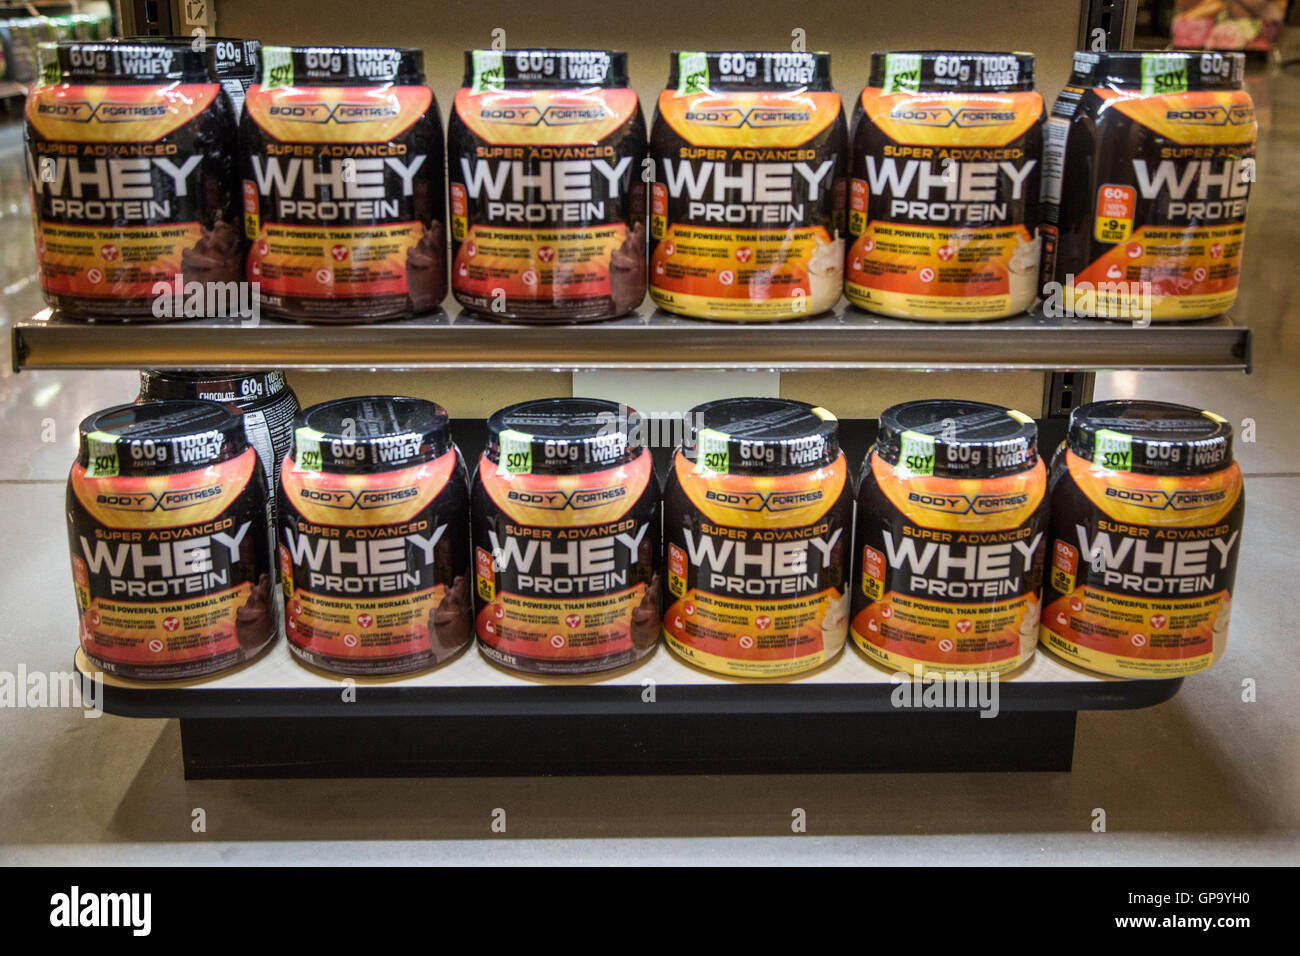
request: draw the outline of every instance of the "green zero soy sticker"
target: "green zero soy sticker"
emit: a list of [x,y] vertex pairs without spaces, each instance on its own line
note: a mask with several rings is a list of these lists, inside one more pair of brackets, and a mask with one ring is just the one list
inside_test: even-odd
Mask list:
[[518,431],[506,429],[501,432],[499,438],[499,459],[497,468],[498,474],[509,476],[513,474],[528,474],[533,470],[532,458],[533,436]]
[[683,96],[690,95],[707,91],[709,87],[709,73],[707,55],[703,52],[679,52],[678,57],[678,67],[679,83],[676,95]]
[[87,433],[88,460],[85,473],[87,477],[94,478],[116,476],[120,473],[120,467],[117,446],[117,436],[111,433],[99,431]]
[[899,463],[910,475],[925,476],[933,475],[935,462],[935,440],[933,436],[911,430],[904,430],[900,437]]
[[885,56],[885,74],[882,91],[885,95],[902,92],[913,93],[919,90],[922,58],[919,54],[908,54],[892,53]]
[[697,433],[697,456],[694,473],[710,472],[720,474],[729,474],[729,434],[714,429],[704,428]]
[[1141,65],[1141,90],[1144,95],[1158,95],[1185,92],[1188,88],[1188,57],[1174,54],[1149,53],[1142,56]]
[[322,467],[321,441],[324,434],[317,430],[304,426],[295,430],[295,456],[294,463],[296,472],[319,472]]
[[1129,435],[1109,429],[1099,429],[1095,435],[1093,459],[1094,463],[1108,469],[1116,471],[1130,471],[1132,467],[1132,439]]
[[261,52],[262,64],[262,88],[271,89],[293,86],[294,72],[290,48],[281,46],[263,47]]
[[478,94],[485,91],[498,91],[504,88],[505,81],[503,60],[501,52],[489,50],[473,50],[472,55],[472,81],[471,94]]

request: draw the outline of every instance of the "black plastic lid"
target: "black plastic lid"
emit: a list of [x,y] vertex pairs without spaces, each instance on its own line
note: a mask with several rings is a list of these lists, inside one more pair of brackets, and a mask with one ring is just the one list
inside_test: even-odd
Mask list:
[[1138,90],[1148,95],[1182,92],[1188,90],[1236,90],[1243,86],[1246,55],[1238,52],[1206,51],[1155,52],[1151,51],[1114,51],[1099,54],[1096,85]]
[[[256,76],[258,71],[258,52],[261,46],[260,41],[248,39],[206,37],[200,47],[213,62],[217,76],[221,78],[251,78]],[[158,45],[167,45],[174,48],[195,46],[195,39],[171,36],[140,36],[112,42]]]
[[[50,45],[42,44],[39,54],[42,71],[42,82],[47,85],[61,82],[79,84],[163,84],[171,82],[216,82],[215,61],[205,52],[194,49],[189,43],[173,44],[145,42],[64,40]],[[48,46],[54,47],[52,57]]]
[[141,370],[140,375],[140,395],[142,399],[202,399],[216,401],[233,401],[242,406],[251,406],[284,392],[289,387],[284,372],[279,370],[236,372],[220,370]]
[[465,52],[464,86],[474,91],[501,89],[563,88],[620,88],[629,86],[626,53],[621,51],[540,48],[511,50],[469,50]]
[[830,54],[823,52],[757,51],[679,51],[671,54],[667,88],[684,95],[705,90],[794,90],[831,91]]
[[285,87],[299,85],[367,86],[391,83],[403,85],[421,85],[425,84],[422,50],[414,48],[340,46],[264,46],[261,50],[261,85],[265,87]]
[[687,457],[708,471],[729,474],[779,475],[811,470],[831,464],[840,453],[837,419],[829,411],[806,403],[776,398],[732,398],[708,402],[694,407],[688,414],[688,443],[681,449]]
[[930,51],[877,52],[872,54],[868,86],[881,89],[887,94],[905,92],[1003,93],[1034,90],[1034,54],[1021,52],[972,51]]
[[497,411],[488,420],[488,443],[483,455],[503,473],[568,474],[588,473],[616,467],[634,460],[642,451],[638,413],[615,402],[584,398],[556,398],[527,401]]
[[891,465],[905,469],[913,475],[966,479],[993,478],[1023,473],[1037,464],[1037,426],[1031,418],[1023,413],[992,404],[955,400],[926,400],[892,405],[881,414],[877,436],[872,453]]
[[184,401],[152,401],[120,405],[94,413],[83,420],[79,427],[78,463],[87,469],[87,477],[104,477],[114,475],[142,476],[193,471],[234,458],[249,448],[241,417],[215,402],[188,400]]
[[1069,449],[1081,457],[1109,470],[1146,474],[1187,476],[1209,474],[1229,466],[1233,462],[1231,425],[1220,416],[1188,406],[1165,402],[1114,400],[1088,404],[1075,408],[1070,417],[1067,441]]
[[366,396],[344,398],[321,403],[300,411],[294,418],[294,444],[292,454],[298,471],[365,474],[394,470],[434,460],[453,448],[447,412],[441,405],[421,399],[392,396]]

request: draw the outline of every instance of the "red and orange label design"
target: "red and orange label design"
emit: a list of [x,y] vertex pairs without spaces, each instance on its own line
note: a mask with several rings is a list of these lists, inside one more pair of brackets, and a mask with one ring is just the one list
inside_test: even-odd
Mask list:
[[82,648],[91,660],[108,672],[140,679],[174,679],[200,676],[224,669],[259,652],[274,636],[276,621],[266,520],[265,488],[254,450],[249,449],[236,458],[195,471],[156,476],[92,475],[81,465],[73,465],[68,488],[69,538]]
[[842,293],[844,250],[842,236],[847,147],[841,100],[833,91],[704,91],[682,96],[670,90],[661,93],[652,144],[657,172],[650,199],[650,291],[657,305],[668,310],[712,319],[767,320],[813,315],[833,307]]
[[1043,595],[1042,642],[1059,655],[1089,669],[1116,676],[1144,678],[1180,677],[1206,669],[1224,652],[1244,509],[1242,478],[1237,464],[1200,476],[1145,475],[1103,468],[1067,450],[1054,462],[1052,529]]
[[662,620],[667,645],[685,659],[708,670],[739,677],[781,677],[810,670],[834,658],[842,648],[848,628],[849,597],[846,584],[852,515],[845,456],[823,468],[786,475],[763,476],[716,473],[698,468],[678,450],[666,497],[666,534],[669,604]]
[[247,278],[260,283],[263,300],[274,310],[319,312],[339,308],[328,304],[341,299],[369,314],[421,311],[436,307],[446,290],[445,218],[442,185],[443,142],[432,92],[424,86],[326,87],[266,87],[255,83],[247,92],[244,126],[253,128],[254,147],[246,151],[243,185],[243,230],[250,243]]
[[[1075,313],[1106,315],[1094,302],[1105,303],[1108,289],[1133,298],[1132,290],[1140,290],[1154,320],[1188,319],[1225,312],[1235,300],[1240,274],[1247,204],[1255,172],[1256,116],[1246,91],[1190,91],[1153,96],[1104,88],[1089,89],[1081,106],[1097,117],[1096,137],[1104,144],[1123,143],[1122,148],[1098,148],[1091,182],[1078,186],[1067,180],[1056,188],[1062,197],[1062,231],[1055,272]],[[1071,124],[1061,160],[1065,163],[1094,150],[1086,126]],[[1076,208],[1082,223],[1066,222]]]
[[1041,460],[1025,472],[994,478],[963,479],[913,474],[872,454],[859,496],[858,543],[860,563],[855,574],[852,637],[859,648],[878,664],[911,674],[916,664],[951,671],[1009,672],[1031,658],[1036,645],[1039,619],[1038,593],[1044,558],[1046,468]]
[[237,208],[233,116],[217,84],[180,83],[159,85],[38,85],[27,102],[27,159],[42,289],[55,295],[103,301],[110,312],[132,308],[148,315],[156,283],[171,283],[179,273],[198,281],[233,281],[240,277],[240,255],[233,223]]
[[513,669],[542,674],[588,673],[616,668],[645,656],[656,646],[662,602],[658,563],[659,536],[658,521],[659,494],[648,449],[624,466],[585,473],[558,475],[503,471],[485,456],[481,459],[474,492],[474,531],[478,637],[483,655]]
[[450,177],[453,292],[465,306],[507,317],[588,318],[618,315],[638,305],[645,295],[644,187],[641,166],[646,151],[645,130],[635,92],[626,88],[458,90],[450,130]]
[[310,663],[340,672],[380,674],[407,671],[447,660],[471,640],[467,529],[463,526],[468,494],[455,449],[430,462],[378,473],[331,473],[300,470],[289,455],[281,466],[278,555],[286,606],[286,632],[295,653]]
[[1038,224],[1044,103],[1038,92],[890,93],[869,86],[862,93],[855,118],[853,171],[848,192],[848,229],[851,241],[846,268],[846,296],[857,305],[884,314],[932,320],[990,319],[1025,311],[1037,297],[1039,260]]

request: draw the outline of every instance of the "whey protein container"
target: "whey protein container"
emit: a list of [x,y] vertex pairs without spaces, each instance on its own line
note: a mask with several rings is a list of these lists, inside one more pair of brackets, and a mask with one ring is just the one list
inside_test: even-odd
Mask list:
[[446,411],[435,403],[412,398],[375,396],[340,399],[305,408],[294,420],[294,451],[282,462],[278,514],[278,556],[286,604],[285,621],[291,651],[303,661],[325,670],[351,675],[389,675],[417,671],[448,660],[472,640],[469,587],[468,484],[464,463],[451,437]]
[[846,459],[839,447],[837,419],[826,410],[799,402],[769,398],[735,398],[704,403],[688,412],[690,439],[674,456],[665,492],[668,606],[662,622],[667,643],[679,655],[702,668],[736,677],[778,677],[810,670],[835,657],[845,644],[850,600],[847,582],[853,506]]
[[1026,311],[1038,295],[1040,188],[1044,102],[1034,88],[1034,55],[1025,53],[923,51],[873,54],[869,81],[857,104],[852,129],[853,159],[848,205],[849,250],[846,266],[846,296],[857,306],[890,316],[950,322],[1002,318]]
[[269,500],[274,504],[281,461],[291,448],[293,419],[300,407],[283,371],[271,370],[254,372],[145,370],[140,373],[140,400],[162,400],[199,399],[221,403],[230,411],[241,415],[248,441],[257,453],[267,483]]
[[895,405],[882,412],[876,441],[865,463],[858,500],[856,545],[859,562],[854,580],[852,638],[872,661],[912,676],[919,670],[1002,672],[1014,670],[1032,657],[1037,641],[1046,521],[1046,467],[1037,452],[1037,429],[1032,419],[1020,412],[984,403],[931,399]]
[[357,47],[269,47],[262,48],[262,81],[249,88],[242,119],[244,227],[251,244],[247,265],[247,280],[260,283],[261,308],[270,315],[301,320],[354,322],[407,316],[436,308],[446,294],[446,259],[443,134],[438,108],[423,76],[421,50]]
[[190,678],[211,674],[252,658],[274,638],[276,627],[266,486],[256,452],[249,446],[241,419],[218,404],[204,401],[149,402],[117,406],[91,415],[81,422],[78,457],[68,480],[67,516],[73,578],[77,598],[81,648],[94,665],[108,673],[140,680]]
[[255,80],[258,74],[260,42],[252,39],[218,38],[203,38],[141,36],[126,39],[127,43],[155,43],[186,47],[196,44],[212,61],[213,68],[222,88],[230,99],[236,118],[241,114],[247,90]]
[[489,440],[474,477],[472,500],[478,647],[489,660],[512,669],[538,675],[580,675],[612,670],[651,654],[657,643],[662,602],[659,572],[660,490],[648,449],[642,446],[639,416],[624,406],[602,400],[565,398],[528,401],[495,412],[488,421]]
[[636,93],[629,88],[625,53],[599,50],[468,50],[464,86],[457,92],[448,132],[452,250],[452,288],[457,300],[468,310],[492,318],[540,322],[604,319],[623,314],[641,304],[646,293],[645,188],[642,165],[647,151],[646,130]]
[[843,218],[848,160],[846,130],[840,98],[831,87],[829,54],[785,52],[679,52],[672,57],[668,87],[660,94],[651,142],[656,178],[651,187],[650,293],[658,306],[669,311],[702,318],[749,321],[807,317],[831,308],[839,301],[843,283]]
[[1232,427],[1212,412],[1168,403],[1120,400],[1081,405],[1071,415],[1067,440],[1054,458],[1049,481],[1050,523],[1040,639],[1048,648],[1076,665],[1110,675],[1140,678],[1182,677],[1208,668],[1224,653],[1244,512],[1243,478],[1232,456]]
[[1047,289],[1044,307],[1102,318],[1170,320],[1199,318],[1224,312],[1235,301],[1240,271],[1247,202],[1254,174],[1256,123],[1252,100],[1243,88],[1244,54],[1215,52],[1116,52],[1076,54],[1074,71],[1047,124],[1042,190],[1047,212],[1044,273],[1054,284]]
[[186,45],[66,41],[43,54],[42,78],[27,100],[25,136],[41,285],[49,305],[73,317],[154,318],[155,284],[171,284],[182,274],[186,282],[235,282],[242,278],[242,250],[238,232],[238,152],[232,106],[222,92],[207,55]]

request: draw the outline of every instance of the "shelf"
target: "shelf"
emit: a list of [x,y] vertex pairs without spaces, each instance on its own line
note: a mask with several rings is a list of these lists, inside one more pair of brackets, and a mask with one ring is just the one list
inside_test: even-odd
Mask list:
[[744,369],[1107,370],[1250,370],[1251,331],[1227,315],[1197,322],[1139,327],[1123,323],[1045,317],[1034,313],[1006,320],[954,325],[884,319],[841,304],[834,312],[803,321],[742,325],[685,319],[646,306],[628,318],[584,325],[532,326],[498,323],[443,311],[412,319],[378,324],[316,326],[263,319],[256,327],[242,327],[239,319],[197,319],[168,323],[74,322],[46,310],[12,327],[14,369],[242,368],[254,365],[287,368],[501,369]]
[[[258,659],[234,671],[208,680],[155,685],[105,676],[102,705],[107,712],[132,717],[199,719],[332,717],[455,716],[508,717],[574,715],[717,714],[827,714],[901,713],[891,700],[896,688],[891,673],[876,667],[851,645],[833,662],[800,678],[746,682],[715,676],[688,665],[662,646],[638,665],[605,677],[536,680],[514,675],[487,662],[474,647],[439,668],[415,676],[384,680],[357,678],[355,701],[344,702],[342,679],[299,665],[281,640]],[[1032,713],[1142,708],[1166,701],[1178,693],[1182,680],[1127,680],[1091,675],[1040,651],[1026,667],[998,682],[999,711]],[[654,704],[642,700],[646,680],[655,683]],[[83,674],[93,670],[80,651],[75,664]]]
[[6,80],[0,81],[0,101],[7,100],[14,98],[25,98],[28,91],[25,85],[17,82]]

